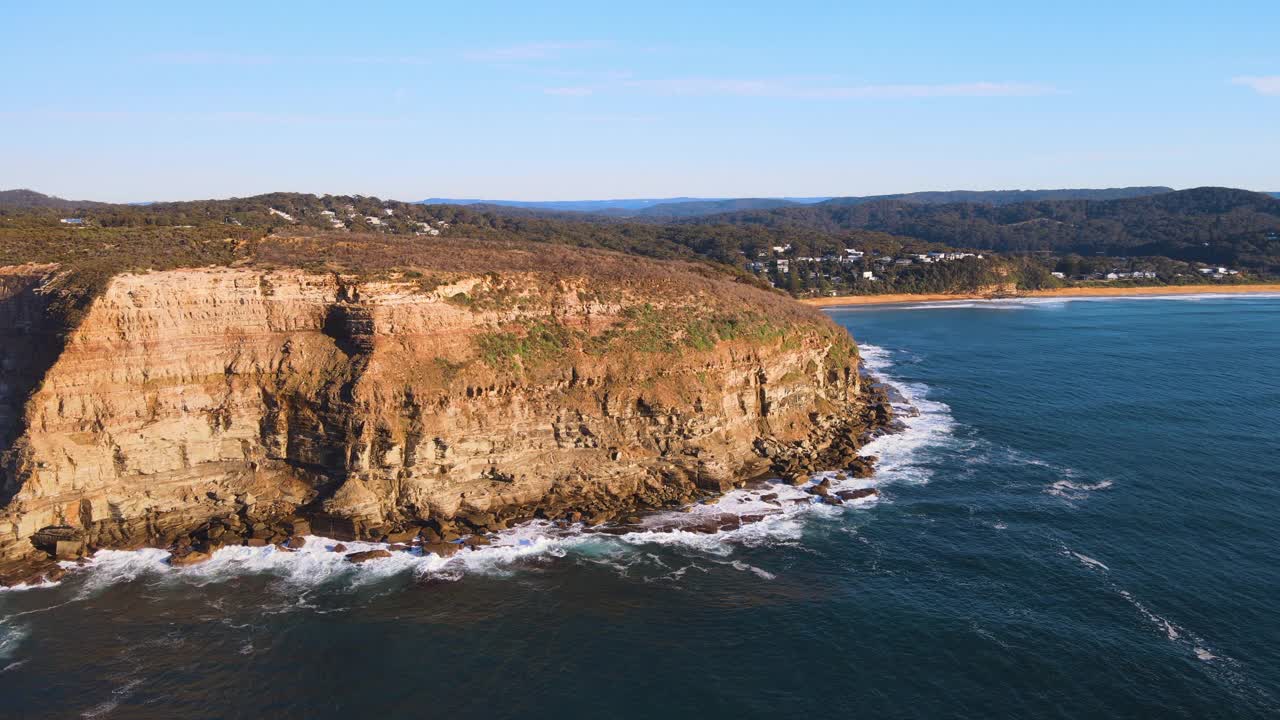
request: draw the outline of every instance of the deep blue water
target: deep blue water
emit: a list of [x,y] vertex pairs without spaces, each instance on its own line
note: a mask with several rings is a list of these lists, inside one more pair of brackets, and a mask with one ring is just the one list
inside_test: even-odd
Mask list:
[[[418,717],[463,712],[486,718],[819,717],[896,718],[1265,718],[1280,711],[1280,298],[1234,298],[1005,303],[941,309],[863,308],[832,313],[869,347],[865,354],[923,410],[907,433],[879,441],[881,501],[854,508],[804,510],[721,537],[661,531],[622,538],[544,537],[527,528],[502,547],[445,566],[420,559],[356,570],[317,553],[292,557],[249,548],[192,571],[169,571],[156,553],[112,554],[55,587],[0,593],[0,717]],[[751,507],[751,493],[739,493],[724,508]]]

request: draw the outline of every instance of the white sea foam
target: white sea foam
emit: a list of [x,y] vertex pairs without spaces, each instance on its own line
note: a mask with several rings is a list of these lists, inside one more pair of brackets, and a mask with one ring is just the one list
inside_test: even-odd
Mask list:
[[1065,499],[1075,501],[1088,498],[1092,492],[1107,489],[1113,486],[1112,480],[1105,480],[1095,483],[1079,483],[1066,479],[1056,481],[1046,488],[1045,492],[1051,495]]
[[0,660],[11,660],[20,646],[29,634],[29,630],[26,626],[18,625],[0,624]]
[[[1220,660],[1231,662],[1228,658],[1221,657],[1213,652],[1209,644],[1203,639],[1155,612],[1131,593],[1113,582],[1108,580],[1107,585],[1130,605],[1147,621],[1153,625],[1170,641],[1184,648],[1198,659],[1204,662]],[[1062,555],[1073,557],[1086,567],[1095,570],[1099,570],[1109,573],[1111,569],[1101,561],[1063,546]]]
[[1108,572],[1111,569],[1106,565],[1098,560],[1078,552],[1072,551],[1066,551],[1071,555],[1077,558],[1080,562],[1089,567],[1097,568]]
[[955,423],[949,407],[944,403],[929,399],[929,387],[923,384],[900,381],[891,374],[892,362],[889,351],[875,345],[860,344],[860,352],[866,368],[897,389],[906,400],[905,404],[894,406],[905,427],[902,432],[880,436],[862,448],[862,455],[877,455],[879,459],[876,475],[877,481],[882,483],[907,482],[923,483],[930,479],[932,473],[922,463],[924,448],[942,445],[953,438]]

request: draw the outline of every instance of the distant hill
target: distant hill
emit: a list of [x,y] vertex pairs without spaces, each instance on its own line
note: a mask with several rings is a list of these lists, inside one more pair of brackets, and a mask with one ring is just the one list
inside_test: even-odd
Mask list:
[[[669,198],[550,201],[525,201],[474,199],[429,198],[419,202],[425,205],[479,205],[489,207],[510,207],[541,211],[590,213],[619,217],[632,217],[654,208],[663,208],[650,215],[666,217],[682,217],[745,209],[755,209],[780,206],[786,204],[800,204],[824,201],[829,197],[749,199],[674,197]],[[673,209],[678,205],[693,205],[697,210],[686,208],[680,212]],[[733,203],[747,203],[737,206]]]
[[887,195],[833,198],[823,203],[830,205],[856,205],[885,200],[897,200],[921,204],[976,203],[999,206],[1027,202],[1054,200],[1112,200],[1148,196],[1172,192],[1172,188],[1160,186],[1098,189],[1062,189],[971,191],[929,191]]
[[19,209],[36,208],[69,209],[107,206],[107,204],[90,201],[82,201],[68,200],[26,189],[0,190],[0,208]]
[[[809,204],[805,202],[774,198],[739,198],[741,199],[689,201],[670,203],[661,203],[624,215],[616,213],[620,216],[652,219],[669,219],[702,216],[728,212],[751,210],[764,210]],[[606,214],[615,214],[613,211]]]
[[1107,200],[1147,196],[1173,191],[1167,187],[1132,187],[1128,188],[976,191],[932,191],[886,195],[838,197],[724,198],[704,198],[682,197],[659,199],[574,200],[566,201],[526,201],[432,198],[420,202],[426,205],[454,205],[477,206],[498,211],[505,207],[547,213],[571,212],[657,222],[709,216],[723,213],[784,208],[793,206],[818,204],[852,206],[887,200],[898,200],[917,204],[980,203],[996,206],[1043,200]]
[[1280,200],[1268,194],[1235,189],[1206,187],[1141,197],[1106,200],[1046,200],[1010,204],[974,203],[931,204],[904,199],[883,199],[853,204],[823,203],[804,206],[721,214],[681,221],[707,224],[758,227],[777,232],[820,232],[877,231],[946,245],[1010,252],[1048,252],[1113,255],[1159,255],[1183,260],[1252,266],[1280,273],[1280,240],[1275,239],[1280,229]]

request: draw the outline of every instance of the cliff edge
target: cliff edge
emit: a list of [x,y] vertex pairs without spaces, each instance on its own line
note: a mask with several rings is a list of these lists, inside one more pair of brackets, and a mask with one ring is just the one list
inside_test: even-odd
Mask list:
[[0,268],[0,468],[0,562],[9,581],[28,580],[34,563],[73,558],[98,548],[152,545],[207,552],[227,542],[265,544],[310,531],[338,538],[394,538],[401,532],[430,526],[438,543],[460,532],[484,533],[533,516],[601,523],[622,512],[679,505],[763,474],[866,466],[856,448],[887,411],[859,377],[856,346],[846,332],[815,310],[699,266],[550,245],[439,241],[398,270],[375,273],[283,266],[280,262],[114,274],[72,318],[65,310],[67,274],[54,265]]

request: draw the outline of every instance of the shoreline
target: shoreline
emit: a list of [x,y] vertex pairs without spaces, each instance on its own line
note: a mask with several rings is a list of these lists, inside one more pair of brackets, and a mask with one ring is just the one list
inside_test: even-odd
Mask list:
[[1074,287],[1029,291],[1006,295],[996,295],[975,293],[933,294],[892,293],[879,295],[855,295],[820,298],[800,299],[801,303],[819,308],[849,306],[901,304],[985,300],[1002,300],[1036,298],[1110,297],[1227,294],[1280,293],[1280,282],[1242,285],[1211,285],[1207,284],[1164,286],[1115,287]]

